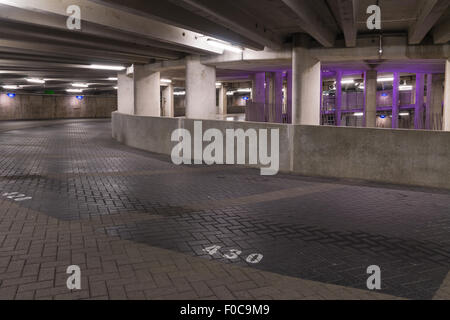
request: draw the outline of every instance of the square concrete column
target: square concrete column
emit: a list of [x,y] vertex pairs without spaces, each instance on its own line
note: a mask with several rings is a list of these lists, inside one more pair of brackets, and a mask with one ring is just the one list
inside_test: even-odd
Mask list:
[[227,97],[227,88],[222,84],[219,90],[219,114],[222,115],[226,115],[227,113],[228,98]]
[[131,115],[135,115],[134,90],[134,78],[132,74],[129,76],[124,72],[118,74],[118,88],[117,92],[118,100],[118,112],[125,114]]
[[155,72],[147,69],[146,65],[134,65],[134,80],[135,102],[135,115],[142,116],[153,116],[158,117],[161,115],[160,100],[160,72]]
[[399,72],[394,72],[393,88],[392,105],[392,127],[393,129],[397,129],[399,124],[399,92],[400,76]]
[[377,97],[377,70],[370,70],[365,72],[365,98],[364,121],[364,125],[368,128],[372,128],[376,127],[376,119]]
[[442,130],[441,118],[442,119],[444,92],[444,86],[445,76],[442,74],[427,74],[427,98],[426,102],[427,106],[426,119],[426,129],[431,130]]
[[265,101],[266,97],[265,88],[266,75],[264,71],[259,73],[255,74],[253,83],[252,94],[252,99],[254,104],[253,106],[254,110],[252,111],[256,113],[256,118],[252,120],[261,122],[265,121]]
[[216,119],[216,68],[214,67],[203,65],[200,61],[200,56],[190,56],[186,58],[186,117],[193,119]]
[[320,105],[321,67],[321,62],[310,56],[308,49],[302,47],[302,38],[297,36],[296,36],[294,40],[292,63],[292,124],[311,125],[320,125]]
[[286,74],[286,78],[287,82],[286,87],[286,93],[287,115],[288,123],[292,123],[292,72],[290,69]]
[[278,72],[274,73],[274,94],[273,99],[274,111],[274,117],[273,121],[277,123],[282,123],[283,100],[283,73],[281,72]]
[[274,97],[275,93],[274,90],[275,86],[274,81],[274,74],[269,72],[267,74],[266,72],[265,89],[265,121],[268,122],[273,122],[273,109]]
[[336,74],[336,103],[335,107],[336,121],[336,126],[341,126],[342,110],[342,71],[337,71]]
[[415,112],[414,125],[415,129],[423,129],[423,125],[424,103],[424,88],[425,90],[424,74],[419,72],[416,76],[415,97]]
[[167,85],[169,86],[163,87],[162,94],[162,106],[163,116],[168,117],[174,117],[174,96],[173,91],[174,93],[174,88],[172,84]]
[[450,131],[450,60],[446,61],[445,82],[444,105],[443,116],[443,130],[446,131]]

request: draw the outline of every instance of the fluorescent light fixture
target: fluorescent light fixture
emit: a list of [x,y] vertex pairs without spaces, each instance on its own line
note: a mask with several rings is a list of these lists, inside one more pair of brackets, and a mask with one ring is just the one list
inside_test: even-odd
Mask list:
[[238,89],[237,92],[244,93],[248,93],[252,92],[252,89],[250,88],[246,88],[242,89]]
[[44,84],[45,82],[46,81],[42,79],[32,78],[27,78],[26,81],[31,83],[35,83]]
[[92,69],[103,70],[107,70],[120,71],[126,69],[125,67],[121,66],[113,66],[103,65],[99,65],[93,64],[95,65],[90,65],[91,70]]
[[410,115],[409,112],[403,112],[399,113],[399,116],[409,116]]
[[229,91],[225,94],[228,96],[233,96],[234,95],[236,91]]
[[66,89],[67,92],[72,93],[80,93],[84,91],[81,89]]
[[116,81],[119,79],[116,77],[109,77],[108,80],[111,81]]
[[15,85],[4,85],[3,87],[4,89],[15,90],[20,88],[19,86]]
[[116,86],[113,88],[116,90],[118,90],[118,87]]
[[173,93],[175,94],[173,95],[178,96],[183,96],[187,93],[184,91],[178,91]]
[[217,40],[213,39],[208,39],[207,42],[210,45],[217,48],[229,51],[236,53],[242,53],[243,49],[239,47],[231,45],[231,44]]
[[222,86],[222,83],[218,82],[216,82],[216,86]]
[[234,117],[228,117],[227,116],[226,121],[234,121]]
[[392,77],[385,77],[381,78],[379,78],[378,77],[377,82],[393,82],[394,80],[394,78]]
[[413,87],[412,85],[403,85],[399,86],[399,91],[412,91]]
[[88,84],[82,83],[72,83],[73,88],[74,87],[83,88],[88,88],[89,86]]
[[356,82],[352,79],[343,79],[342,81],[341,79],[341,84],[353,84]]
[[364,113],[362,112],[357,112],[352,115],[359,117],[365,116],[364,115]]
[[161,84],[162,83],[171,84],[172,82],[172,80],[168,79],[160,79]]

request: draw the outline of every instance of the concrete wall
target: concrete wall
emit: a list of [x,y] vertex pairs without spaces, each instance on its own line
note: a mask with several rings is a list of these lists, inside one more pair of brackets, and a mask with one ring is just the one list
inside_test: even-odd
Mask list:
[[84,96],[83,100],[79,100],[74,96],[35,95],[24,95],[18,94],[13,98],[8,97],[5,93],[0,93],[0,120],[15,120],[38,119],[84,118],[98,118],[111,117],[111,113],[117,110],[117,97],[113,96]]
[[[312,126],[203,120],[203,129],[216,128],[223,132],[227,128],[257,129],[262,128],[280,128],[280,171],[299,173],[303,175],[355,179],[400,184],[431,187],[450,188],[450,133],[446,132],[336,127]],[[121,142],[133,147],[163,154],[169,155],[175,143],[170,143],[171,133],[177,128],[187,128],[193,132],[193,119],[174,119],[130,116],[115,112],[112,117],[113,137]]]
[[[270,129],[279,129],[280,143],[280,171],[289,171],[292,165],[291,160],[291,144],[285,143],[293,138],[292,126],[277,124],[258,123],[246,122],[235,122],[215,120],[201,120],[177,118],[143,117],[127,115],[114,112],[112,116],[112,132],[113,138],[125,144],[136,148],[167,155],[171,154],[173,148],[177,143],[171,141],[171,136],[173,131],[179,128],[187,129],[194,135],[194,121],[202,121],[203,132],[211,128],[218,129],[222,132],[225,141],[225,135],[226,129],[242,129],[245,131],[251,128],[256,130],[263,129],[269,129],[269,150],[271,150],[270,141]],[[203,148],[207,146],[211,142],[203,142]],[[246,158],[248,162],[248,151]]]

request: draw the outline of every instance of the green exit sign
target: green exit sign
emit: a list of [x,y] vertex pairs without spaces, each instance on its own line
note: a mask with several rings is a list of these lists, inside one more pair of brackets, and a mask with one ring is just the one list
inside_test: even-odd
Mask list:
[[45,90],[44,93],[47,94],[52,95],[50,94],[55,94],[55,91],[53,90]]

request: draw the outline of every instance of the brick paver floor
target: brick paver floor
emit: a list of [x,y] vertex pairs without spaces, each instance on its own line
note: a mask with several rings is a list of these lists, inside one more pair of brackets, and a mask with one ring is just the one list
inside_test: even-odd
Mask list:
[[[0,299],[398,299],[450,299],[450,191],[374,184],[327,179],[318,179],[282,174],[272,177],[259,176],[259,170],[227,166],[175,166],[168,158],[123,146],[112,139],[109,121],[37,122],[0,124]],[[71,265],[81,266],[83,289],[70,291],[66,285],[66,268]],[[382,289],[375,292],[367,289],[367,268],[370,264],[381,267]]]

